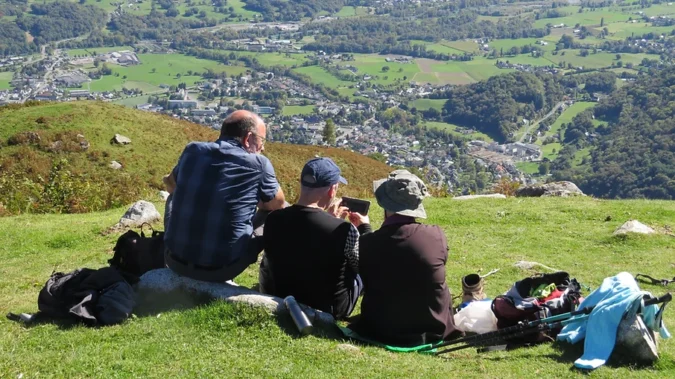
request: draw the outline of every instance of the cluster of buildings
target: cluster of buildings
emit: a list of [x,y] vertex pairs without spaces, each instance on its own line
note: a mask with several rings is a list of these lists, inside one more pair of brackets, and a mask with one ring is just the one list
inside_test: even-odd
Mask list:
[[7,57],[0,57],[0,69],[9,68],[20,65],[25,62],[27,58],[22,56],[11,56]]

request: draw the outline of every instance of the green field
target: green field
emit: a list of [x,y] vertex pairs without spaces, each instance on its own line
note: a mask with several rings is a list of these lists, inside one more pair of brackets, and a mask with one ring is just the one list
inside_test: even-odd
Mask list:
[[0,72],[0,90],[5,89],[9,89],[10,87],[10,83],[13,77],[14,72],[13,71],[10,71],[6,72]]
[[355,6],[343,6],[340,11],[334,14],[334,16],[339,17],[352,17],[357,15]]
[[426,110],[432,108],[434,108],[441,111],[446,101],[445,99],[431,99],[421,98],[413,101],[408,107],[414,107],[420,110]]
[[350,86],[355,84],[355,82],[344,81],[337,78],[331,74],[322,67],[318,66],[308,66],[304,67],[300,67],[293,70],[296,72],[310,76],[312,80],[318,83],[321,83],[329,87],[334,88]]
[[442,122],[425,121],[424,125],[429,128],[444,130],[454,135],[464,138],[468,140],[482,140],[488,142],[493,142],[492,138],[486,134],[477,131],[473,133],[467,134],[462,133],[456,130],[461,127],[453,124]]
[[141,64],[123,67],[110,64],[113,73],[119,73],[119,76],[109,75],[90,82],[90,90],[95,91],[118,90],[124,88],[137,88],[145,92],[158,91],[161,84],[170,85],[176,85],[183,82],[190,85],[203,80],[201,76],[195,75],[188,76],[186,71],[190,70],[194,73],[202,73],[208,69],[218,72],[225,72],[229,75],[235,75],[246,72],[246,68],[241,66],[226,66],[214,61],[206,60],[180,54],[138,54]]
[[[116,377],[234,377],[325,378],[358,376],[371,378],[586,378],[589,374],[573,368],[573,363],[583,352],[583,343],[576,346],[547,343],[535,347],[483,353],[468,349],[439,356],[397,353],[347,340],[334,330],[317,331],[304,338],[297,333],[289,316],[271,316],[259,309],[217,301],[196,307],[188,301],[174,298],[173,307],[166,309],[146,309],[121,325],[96,328],[80,326],[65,327],[49,324],[26,327],[2,318],[0,326],[0,376],[4,378],[65,377],[107,378]],[[424,223],[439,225],[447,236],[449,249],[445,278],[453,294],[461,294],[460,280],[465,275],[476,272],[483,274],[495,268],[501,270],[485,281],[485,293],[490,297],[502,294],[516,281],[535,274],[535,270],[523,271],[513,266],[518,260],[533,261],[567,271],[585,285],[598,289],[604,278],[624,271],[646,273],[658,278],[671,277],[675,245],[663,226],[672,224],[675,205],[672,201],[637,200],[607,201],[590,198],[519,198],[460,201],[435,198],[424,200],[429,217]],[[102,235],[126,210],[122,208],[100,213],[73,215],[28,215],[0,218],[0,230],[3,240],[0,250],[0,312],[35,312],[38,292],[53,270],[66,272],[81,267],[104,267],[119,234]],[[590,373],[592,378],[671,378],[675,376],[675,340],[659,340],[660,361],[653,368],[630,367],[615,361]],[[628,219],[636,219],[659,230],[662,234],[613,237],[612,232]],[[234,281],[248,288],[257,282],[257,268],[253,265]],[[371,215],[373,227],[377,230],[382,221],[382,211],[373,200]],[[670,289],[661,286],[639,283],[642,289],[659,296]],[[675,311],[666,308],[663,321],[672,330],[675,324]]]
[[300,65],[306,61],[305,55],[300,53],[292,53],[270,52],[257,52],[235,51],[235,54],[242,56],[249,56],[257,59],[259,63],[265,66],[273,66],[277,65],[286,66]]
[[558,154],[562,148],[562,144],[555,142],[557,143],[552,143],[544,145],[541,148],[543,156],[543,158],[547,158],[551,161],[555,160],[557,158]]
[[601,20],[604,19],[604,23],[607,24],[615,22],[626,21],[631,17],[629,14],[621,12],[619,8],[615,7],[605,8],[598,8],[594,10],[585,9],[583,13],[578,13],[578,6],[564,8],[572,12],[568,16],[557,18],[543,18],[534,22],[534,27],[545,27],[548,23],[555,25],[563,23],[567,26],[574,27],[577,23],[582,26],[599,25],[601,24]]
[[294,106],[288,105],[283,107],[282,111],[282,115],[284,116],[303,115],[308,115],[313,113],[316,106],[312,105],[300,106]]
[[144,104],[148,102],[148,96],[138,96],[134,97],[130,97],[112,102],[115,104],[123,105],[129,107],[134,108],[138,105]]
[[[563,124],[570,123],[575,116],[585,110],[591,107],[595,106],[596,103],[592,102],[576,102],[563,111],[563,112],[556,120],[551,126],[551,128],[544,137],[540,138],[537,143],[540,143],[542,139],[549,135],[557,135],[562,125]],[[564,139],[564,131],[562,134]]]
[[539,173],[538,169],[540,164],[541,163],[533,162],[518,162],[515,164],[519,171],[520,171],[527,174],[534,175],[538,175]]

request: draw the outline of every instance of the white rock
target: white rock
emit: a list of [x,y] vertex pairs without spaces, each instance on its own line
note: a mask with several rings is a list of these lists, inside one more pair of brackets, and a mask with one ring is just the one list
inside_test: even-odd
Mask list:
[[158,194],[161,199],[165,201],[167,200],[170,194],[166,191],[159,191],[159,193]]
[[493,198],[504,199],[507,197],[503,194],[499,194],[495,193],[495,194],[474,195],[468,195],[453,197],[453,200],[467,200],[481,198]]
[[111,161],[110,165],[108,166],[111,168],[117,170],[121,169],[123,167],[119,162],[115,161]]
[[111,143],[121,144],[122,145],[126,145],[131,143],[131,139],[125,136],[119,134],[115,134],[113,138],[111,139]]
[[160,214],[152,203],[142,200],[133,204],[122,217],[119,222],[120,225],[128,227],[138,227],[145,223],[153,223],[162,219]]
[[621,235],[629,233],[651,234],[656,233],[652,228],[643,224],[637,220],[629,220],[620,227],[616,229],[613,235]]
[[[225,301],[237,303],[244,303],[254,306],[262,307],[273,313],[287,313],[288,311],[281,298],[260,293],[244,287],[223,283],[206,282],[180,276],[167,268],[148,271],[142,276],[137,286],[138,293],[151,294],[154,299],[163,295],[169,295],[175,291],[182,291]],[[332,326],[335,322],[333,315],[302,305],[303,310],[314,325]]]

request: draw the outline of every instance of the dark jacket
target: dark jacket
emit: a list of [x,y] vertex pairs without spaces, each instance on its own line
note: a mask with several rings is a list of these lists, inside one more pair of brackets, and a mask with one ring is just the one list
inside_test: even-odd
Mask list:
[[399,346],[415,346],[444,339],[455,331],[452,310],[451,295],[445,281],[445,266],[448,255],[447,239],[439,226],[423,225],[415,222],[413,218],[396,215],[388,218],[380,229],[372,233],[361,236],[359,268],[364,285],[364,294],[361,307],[361,317],[352,327],[360,334],[387,344]]

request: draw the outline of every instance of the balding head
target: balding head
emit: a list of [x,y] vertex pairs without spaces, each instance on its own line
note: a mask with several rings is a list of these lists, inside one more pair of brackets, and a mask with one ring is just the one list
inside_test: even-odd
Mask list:
[[260,153],[264,148],[264,141],[266,137],[266,128],[263,120],[257,115],[251,112],[244,110],[237,110],[229,115],[223,122],[221,129],[220,138],[236,138],[243,144],[247,151],[254,153]]
[[265,125],[264,124],[263,120],[258,116],[251,112],[244,110],[237,110],[229,115],[223,122],[221,130],[221,138],[225,137],[238,138],[244,138],[249,133],[257,133],[259,124]]

